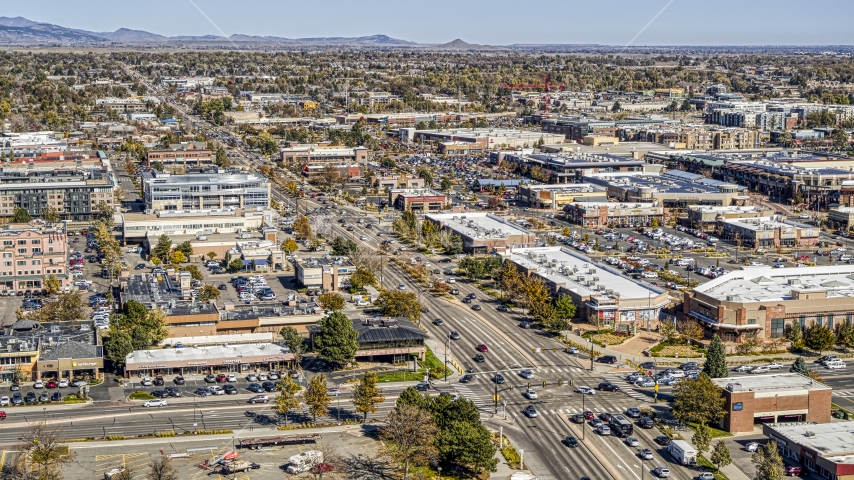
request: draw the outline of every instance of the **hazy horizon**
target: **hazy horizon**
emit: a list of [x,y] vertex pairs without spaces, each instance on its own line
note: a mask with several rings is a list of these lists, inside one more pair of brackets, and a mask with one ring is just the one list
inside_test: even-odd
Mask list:
[[403,4],[386,0],[376,0],[367,5],[339,0],[316,0],[312,2],[245,0],[237,4],[223,0],[153,0],[129,5],[124,2],[93,0],[78,3],[52,0],[6,4],[1,15],[96,32],[111,32],[123,27],[166,36],[239,34],[295,38],[318,37],[356,37],[383,34],[394,38],[427,44],[442,44],[458,38],[473,44],[503,45],[520,44],[596,44],[614,46],[685,46],[852,45],[849,20],[854,14],[854,1],[818,0],[808,5],[792,0],[759,0],[750,2],[722,0],[712,3],[684,0],[612,1],[607,7],[586,2],[543,0],[529,4],[512,3],[506,0],[457,2],[439,0],[426,4]]

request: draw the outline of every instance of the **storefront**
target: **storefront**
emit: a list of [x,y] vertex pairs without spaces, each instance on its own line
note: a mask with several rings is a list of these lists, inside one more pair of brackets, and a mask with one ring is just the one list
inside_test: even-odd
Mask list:
[[226,343],[221,345],[183,347],[133,351],[125,359],[125,378],[164,375],[203,375],[224,373],[241,374],[287,370],[292,367],[293,355],[285,345],[276,343],[248,344],[230,345]]
[[60,379],[83,380],[87,381],[101,378],[104,365],[103,356],[103,347],[76,341],[70,341],[53,347],[46,347],[33,369],[33,378],[38,379]]

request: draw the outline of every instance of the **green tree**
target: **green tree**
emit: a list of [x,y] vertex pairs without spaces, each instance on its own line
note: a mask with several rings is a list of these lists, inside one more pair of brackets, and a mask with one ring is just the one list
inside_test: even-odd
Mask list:
[[306,350],[306,344],[304,339],[294,327],[286,326],[280,330],[279,334],[282,338],[285,344],[294,356],[294,363],[298,366],[300,365],[302,357]]
[[486,471],[495,471],[497,466],[495,455],[496,448],[492,441],[490,433],[480,422],[474,423],[458,421],[452,421],[445,427],[440,429],[436,436],[436,444],[439,457],[442,463],[460,466],[471,470],[477,474]]
[[854,324],[850,321],[846,319],[840,326],[837,335],[837,341],[844,344],[849,345],[854,341]]
[[193,265],[184,265],[178,268],[179,271],[186,272],[190,273],[192,278],[199,281],[203,281],[203,276],[201,272],[198,267],[199,266]]
[[806,346],[815,351],[818,351],[821,356],[823,351],[832,347],[836,342],[836,336],[830,328],[825,325],[820,325],[816,324],[807,329],[805,340]]
[[188,240],[181,243],[176,246],[175,250],[183,253],[186,258],[190,258],[193,253],[193,249],[191,241]]
[[710,460],[716,466],[718,470],[732,463],[730,452],[725,442],[721,439],[715,446],[712,452]]
[[413,406],[424,409],[428,408],[430,400],[427,396],[421,394],[413,387],[407,387],[399,396],[396,402],[396,407],[405,406],[403,405]]
[[134,351],[134,349],[130,335],[126,332],[122,331],[117,328],[111,327],[107,336],[103,340],[104,348],[104,352],[107,358],[111,360],[116,366],[120,368],[124,366],[127,355]]
[[443,178],[440,183],[440,188],[444,191],[448,191],[452,188],[453,184],[451,180],[447,178]]
[[115,209],[112,205],[108,204],[102,200],[103,201],[99,201],[95,207],[96,219],[97,222],[105,225],[108,229],[112,229],[113,226]]
[[674,399],[673,410],[673,415],[684,423],[708,424],[723,418],[726,412],[724,408],[725,400],[719,387],[713,383],[707,374],[701,373],[697,379],[684,379],[674,387],[673,394]]
[[695,428],[692,440],[693,444],[702,455],[709,449],[712,438],[711,437],[711,430],[706,424],[698,424]]
[[300,386],[294,382],[290,374],[284,374],[276,385],[277,395],[272,409],[279,415],[284,416],[286,425],[288,422],[288,415],[290,411],[300,406],[299,400],[295,394],[300,390]]
[[327,414],[331,400],[331,397],[328,392],[328,388],[325,374],[320,373],[311,378],[304,394],[304,400],[308,407],[309,414],[313,416],[313,422],[316,426],[316,418],[318,415],[322,416]]
[[615,102],[612,106],[611,111],[614,113],[616,113],[620,111],[621,109],[621,104],[619,101],[615,101]]
[[12,214],[11,223],[28,223],[33,219],[26,209],[19,207],[14,209]]
[[244,268],[244,264],[242,259],[241,258],[237,258],[233,260],[228,264],[228,268],[233,272],[239,271],[243,269]]
[[564,323],[563,328],[566,328],[566,322],[575,317],[577,309],[569,295],[560,295],[555,301],[555,308],[556,318]]
[[770,441],[753,453],[751,458],[756,467],[756,471],[754,475],[754,480],[782,480],[784,477],[784,467],[782,459],[778,451],[777,442]]
[[198,296],[200,302],[208,302],[211,300],[219,299],[220,295],[220,291],[215,287],[211,285],[204,285],[200,290]]
[[848,134],[844,128],[838,128],[833,130],[830,136],[834,147],[838,150],[843,150],[848,148],[849,144],[849,138]]
[[331,251],[333,255],[340,256],[352,256],[356,251],[358,247],[354,241],[342,236],[338,236],[332,241],[331,246]]
[[333,292],[325,292],[317,297],[318,304],[326,311],[340,312],[346,305],[345,299],[337,293]]
[[255,140],[255,146],[260,150],[262,154],[267,155],[271,155],[278,152],[278,146],[275,140],[271,134],[267,131],[263,131],[259,133]]
[[803,357],[799,356],[795,361],[790,369],[790,372],[797,373],[802,374],[800,375],[808,376],[810,372]]
[[707,374],[711,378],[723,378],[728,376],[725,348],[720,338],[717,334],[714,334],[709,346],[706,361],[703,368],[703,372]]
[[429,168],[425,167],[421,167],[417,171],[418,176],[424,179],[426,187],[431,187],[433,183],[433,173]]
[[377,387],[378,380],[377,373],[370,369],[358,382],[352,390],[352,401],[356,411],[363,414],[363,423],[367,421],[368,414],[377,412],[378,407],[385,399],[381,389]]
[[49,205],[44,209],[41,212],[40,216],[44,221],[53,223],[59,221],[60,217],[60,212],[53,206]]
[[375,303],[381,314],[390,317],[401,317],[418,324],[420,320],[422,305],[418,300],[416,292],[411,292],[395,290],[382,290],[378,298]]
[[352,321],[340,312],[335,312],[317,321],[320,332],[316,335],[314,343],[319,358],[338,366],[342,366],[352,361],[358,348],[357,338],[358,333],[353,326]]
[[793,319],[791,324],[786,330],[786,338],[790,341],[795,349],[799,349],[803,347],[803,327],[800,323],[798,319]]
[[152,256],[156,258],[160,259],[161,262],[168,262],[172,246],[171,239],[165,235],[161,235],[159,238],[157,243],[151,252]]
[[282,250],[286,252],[289,255],[298,250],[298,245],[296,241],[291,238],[286,239],[288,240],[283,241],[282,246]]

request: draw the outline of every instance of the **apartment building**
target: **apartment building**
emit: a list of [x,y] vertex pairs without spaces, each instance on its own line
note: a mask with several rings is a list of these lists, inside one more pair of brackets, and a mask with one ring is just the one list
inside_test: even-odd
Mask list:
[[158,163],[165,167],[195,167],[208,165],[212,165],[214,161],[213,151],[209,150],[204,142],[190,142],[186,143],[171,144],[168,149],[152,150],[147,151],[146,166],[151,168],[154,163]]
[[148,108],[144,100],[137,98],[122,98],[109,97],[102,99],[96,99],[96,108],[103,111],[112,111],[118,113],[137,113],[146,112]]
[[389,191],[389,205],[393,205],[395,209],[404,211],[409,210],[416,212],[437,212],[445,209],[451,206],[450,198],[441,193],[431,189],[393,189]]
[[143,178],[143,196],[146,210],[165,211],[181,211],[215,209],[256,208],[267,209],[270,205],[270,183],[266,177],[253,173],[201,173],[178,175],[172,175],[167,173],[149,172]]
[[39,217],[48,207],[52,207],[59,212],[61,220],[85,221],[93,219],[97,212],[97,206],[102,202],[111,208],[114,206],[113,190],[114,186],[107,172],[99,168],[82,168],[72,167],[49,170],[16,170],[0,172],[0,216],[11,216],[16,208],[25,208],[32,217]]
[[0,254],[2,258],[0,269],[0,290],[21,291],[43,288],[42,282],[48,275],[55,275],[60,281],[63,287],[68,287],[70,283],[67,258],[68,250],[67,236],[63,223],[48,225],[38,221],[34,221],[28,224],[10,224],[4,229],[0,230]]

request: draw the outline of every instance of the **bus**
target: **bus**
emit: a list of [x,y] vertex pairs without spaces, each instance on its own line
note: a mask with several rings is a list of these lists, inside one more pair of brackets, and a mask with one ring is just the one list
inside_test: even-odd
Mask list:
[[629,421],[622,415],[616,415],[611,417],[609,424],[613,435],[624,437],[627,437],[633,434],[633,424]]

